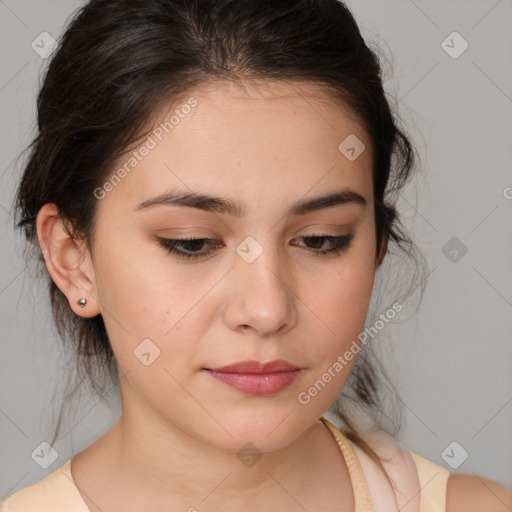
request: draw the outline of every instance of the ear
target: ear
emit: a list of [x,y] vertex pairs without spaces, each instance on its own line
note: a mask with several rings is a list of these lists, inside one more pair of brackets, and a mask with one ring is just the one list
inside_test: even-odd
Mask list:
[[377,269],[381,264],[386,254],[389,238],[389,232],[388,234],[387,232],[382,234],[381,242],[380,247],[377,254],[375,268]]
[[[93,317],[100,313],[97,297],[94,276],[94,269],[90,253],[84,241],[77,241],[72,239],[66,230],[57,205],[53,203],[47,203],[39,211],[36,222],[39,244],[45,260],[46,266],[51,277],[57,286],[67,298],[73,312],[79,316],[88,318]],[[80,298],[84,298],[88,301],[83,308],[77,303]]]

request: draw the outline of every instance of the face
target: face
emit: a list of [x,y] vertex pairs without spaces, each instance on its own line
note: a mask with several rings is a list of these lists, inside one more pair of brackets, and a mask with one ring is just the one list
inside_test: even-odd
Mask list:
[[[370,141],[362,126],[316,86],[294,83],[246,82],[243,87],[221,82],[194,90],[178,105],[162,110],[149,138],[118,162],[112,171],[122,178],[99,191],[93,253],[95,295],[122,374],[121,387],[123,406],[135,413],[143,408],[148,417],[222,449],[236,451],[249,440],[263,452],[282,448],[310,427],[337,397],[353,366],[355,358],[334,370],[335,363],[357,340],[363,330],[376,270],[376,255]],[[262,377],[231,375],[231,381],[246,387],[237,389],[208,370],[249,360],[265,363],[280,359],[300,368],[298,372]],[[198,194],[218,198],[218,202],[203,200],[185,204],[184,194]],[[331,201],[312,203],[311,199],[333,196]],[[308,393],[320,378],[324,384]]]

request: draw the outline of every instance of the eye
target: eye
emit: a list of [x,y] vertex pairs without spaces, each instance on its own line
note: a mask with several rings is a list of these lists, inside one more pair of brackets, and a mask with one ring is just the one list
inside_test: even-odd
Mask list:
[[[190,260],[195,260],[206,257],[213,253],[215,249],[221,247],[215,240],[204,238],[193,238],[171,239],[158,238],[159,244],[169,253],[174,254],[181,259]],[[341,253],[350,247],[354,234],[344,235],[345,236],[314,235],[306,237],[298,237],[308,241],[313,241],[311,250],[315,256],[329,255],[332,254],[336,255]],[[206,250],[201,250],[206,245],[211,247]],[[324,247],[326,242],[330,245],[322,249],[319,247]]]
[[[158,238],[160,245],[170,253],[175,254],[180,258],[190,260],[201,258],[209,255],[214,252],[214,249],[210,249],[206,251],[197,250],[204,246],[207,241],[209,246],[218,246],[214,240],[206,238],[194,238],[170,239]],[[178,247],[185,247],[185,251]]]
[[318,235],[314,235],[306,237],[298,237],[307,240],[313,240],[313,246],[324,246],[325,241],[331,245],[328,248],[314,251],[315,256],[320,255],[325,255],[332,254],[336,255],[341,253],[350,247],[352,241],[354,236],[352,233],[348,235],[340,236]]

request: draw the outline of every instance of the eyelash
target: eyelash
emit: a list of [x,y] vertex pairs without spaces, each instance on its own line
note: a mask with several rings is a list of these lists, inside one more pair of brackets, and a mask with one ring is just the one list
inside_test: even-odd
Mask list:
[[[205,242],[203,241],[214,242],[215,241],[207,238],[194,238],[170,239],[158,238],[159,244],[169,253],[175,254],[179,258],[187,260],[196,260],[210,255],[214,250],[213,248],[206,252],[186,253],[176,247],[184,243]],[[329,249],[317,250],[312,249],[316,256],[339,255],[350,247],[352,241],[354,236],[352,233],[348,235],[340,236],[317,235],[313,235],[305,237],[298,237],[305,239],[322,239],[332,243],[333,247]]]

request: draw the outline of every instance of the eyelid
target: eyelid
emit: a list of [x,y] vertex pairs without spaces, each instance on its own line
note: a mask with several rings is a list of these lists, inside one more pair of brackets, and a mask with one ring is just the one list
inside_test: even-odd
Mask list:
[[[176,233],[177,236],[217,239],[225,237],[210,228],[195,226],[189,226],[181,228],[177,227],[169,228],[163,228],[155,230],[155,233],[164,233],[170,238],[175,236],[175,232],[183,232],[186,234]],[[347,223],[314,223],[303,226],[294,231],[291,235],[293,238],[304,230],[314,227],[315,230],[323,232],[321,236],[341,236],[347,233],[343,231],[332,233],[325,233],[321,230],[327,229],[328,230],[337,229],[342,230],[352,230],[358,222],[349,222]],[[198,233],[193,230],[200,230],[204,232]],[[313,236],[308,234],[300,236]]]
[[[158,244],[170,254],[176,255],[175,257],[184,261],[191,262],[208,260],[216,251],[219,247],[218,240],[202,237],[197,237],[190,236],[177,239],[167,239],[158,237]],[[345,235],[330,235],[319,232],[308,235],[304,235],[297,237],[304,239],[315,239],[322,240],[322,246],[326,241],[332,245],[327,249],[321,249],[309,248],[299,244],[299,247],[306,247],[306,251],[310,253],[313,257],[324,258],[334,257],[335,258],[340,257],[351,247],[355,234],[351,232]],[[207,250],[197,251],[189,251],[179,248],[180,244],[185,244],[188,242],[201,242],[202,245],[208,245],[213,248]]]

